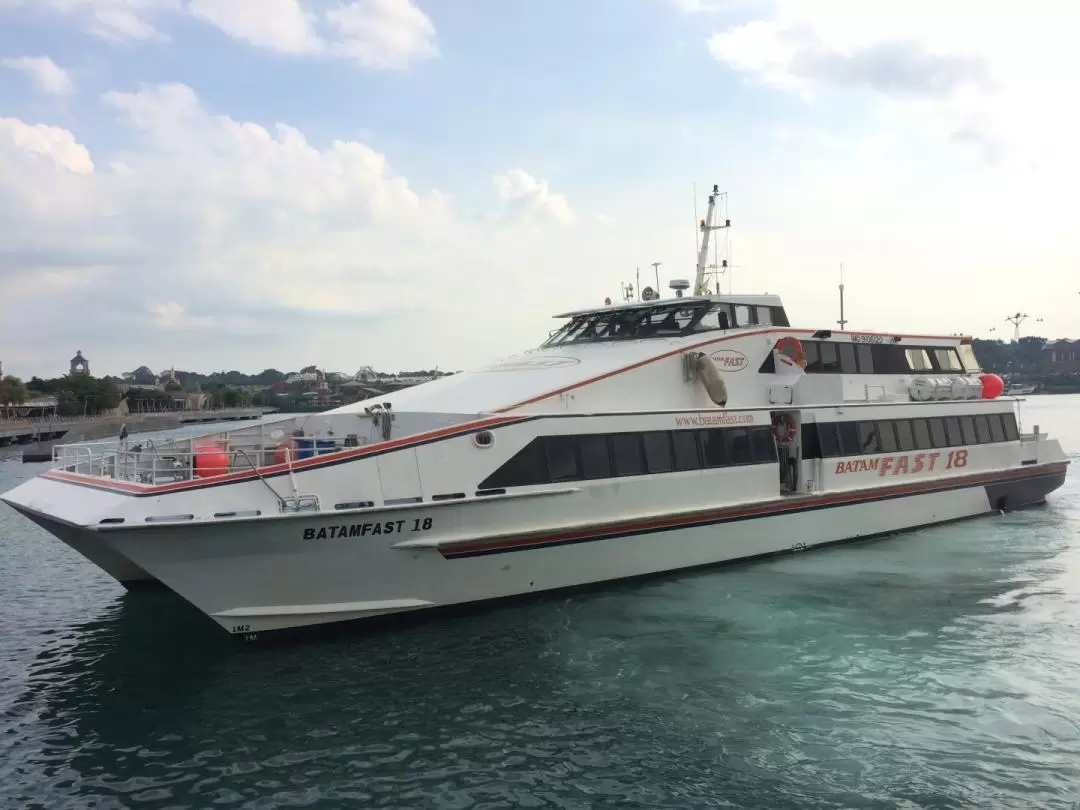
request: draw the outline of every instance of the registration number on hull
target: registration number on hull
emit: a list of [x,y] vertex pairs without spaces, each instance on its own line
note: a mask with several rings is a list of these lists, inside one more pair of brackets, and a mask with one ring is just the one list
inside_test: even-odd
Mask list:
[[316,528],[310,527],[303,530],[302,539],[307,540],[313,540],[351,538],[420,532],[431,530],[433,526],[433,519],[429,517],[390,521],[382,521],[334,525]]

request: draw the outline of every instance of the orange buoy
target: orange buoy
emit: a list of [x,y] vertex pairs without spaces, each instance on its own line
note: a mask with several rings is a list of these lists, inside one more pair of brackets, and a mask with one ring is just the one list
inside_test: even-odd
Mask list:
[[229,471],[230,463],[228,453],[221,448],[212,446],[196,447],[193,460],[194,467],[193,476],[202,478],[225,474]]
[[1004,392],[1005,386],[1003,379],[999,376],[995,374],[984,374],[979,377],[982,384],[982,399],[994,399],[1000,396]]

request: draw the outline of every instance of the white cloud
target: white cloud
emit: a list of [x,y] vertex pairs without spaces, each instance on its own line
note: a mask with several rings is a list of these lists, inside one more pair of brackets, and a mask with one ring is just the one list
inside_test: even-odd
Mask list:
[[433,57],[438,53],[434,43],[435,29],[429,18],[409,0],[358,0],[350,4],[327,12],[327,20],[341,38],[332,45],[332,50],[357,61],[367,67],[388,69],[403,68],[413,61]]
[[87,31],[103,38],[115,40],[167,41],[169,37],[151,22],[168,14],[185,14],[218,29],[230,37],[260,48],[291,55],[327,55],[347,59],[369,69],[403,69],[416,62],[437,56],[436,31],[429,17],[411,0],[356,0],[333,4],[311,0],[41,0],[40,8],[65,15],[80,22]]
[[55,95],[65,95],[72,92],[73,86],[70,76],[49,57],[24,57],[0,59],[0,65],[16,70],[25,74],[44,92]]
[[0,118],[0,150],[17,151],[26,154],[33,155],[51,162],[54,166],[78,174],[93,174],[94,166],[87,148],[76,141],[74,135],[66,129],[43,124],[29,125],[17,119],[11,118]]
[[314,29],[314,15],[305,11],[298,0],[202,0],[190,0],[189,11],[197,18],[215,26],[231,37],[246,41],[253,45],[284,53],[311,53],[321,51],[322,43]]
[[[41,364],[41,345],[25,346],[14,337],[25,327],[44,274],[70,279],[49,302],[58,327],[51,340],[81,339],[97,368],[119,371],[145,363],[175,362],[212,368],[222,361],[236,366],[301,365],[313,356],[335,365],[424,366],[439,362],[459,365],[505,350],[470,330],[441,328],[495,291],[529,307],[485,310],[482,322],[513,346],[534,345],[544,333],[550,312],[567,304],[560,291],[583,286],[562,251],[589,257],[590,247],[550,239],[550,230],[572,218],[564,198],[524,172],[507,172],[504,189],[508,202],[521,205],[529,220],[458,216],[445,194],[419,189],[395,171],[385,155],[358,141],[341,139],[318,145],[289,124],[264,125],[212,113],[185,85],[161,85],[105,94],[102,101],[130,134],[130,149],[91,156],[68,130],[0,118],[0,286],[5,292],[5,314],[0,319],[0,341],[20,346],[8,363]],[[607,291],[608,279],[595,279],[588,294],[599,301]],[[529,260],[508,268],[505,257],[525,251]]]
[[556,222],[563,225],[574,224],[576,218],[565,197],[551,191],[547,182],[536,178],[524,170],[515,168],[492,178],[493,185],[499,198],[513,210],[529,218],[538,217]]

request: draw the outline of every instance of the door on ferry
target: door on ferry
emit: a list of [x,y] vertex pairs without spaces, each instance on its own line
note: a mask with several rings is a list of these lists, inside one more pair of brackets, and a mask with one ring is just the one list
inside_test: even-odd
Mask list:
[[799,421],[797,412],[782,411],[771,413],[772,429],[777,448],[779,480],[781,493],[795,493],[799,491],[799,482],[800,456]]

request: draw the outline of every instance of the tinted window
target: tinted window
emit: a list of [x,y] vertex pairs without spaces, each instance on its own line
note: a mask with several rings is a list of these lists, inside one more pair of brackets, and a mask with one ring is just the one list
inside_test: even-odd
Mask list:
[[746,428],[735,428],[722,431],[726,440],[725,452],[729,464],[736,465],[752,463],[753,459],[748,432]]
[[753,308],[747,305],[735,304],[735,313],[736,325],[742,327],[754,324],[753,315]]
[[753,458],[756,463],[768,463],[777,461],[777,452],[771,429],[766,427],[755,427],[750,429]]
[[819,346],[818,342],[814,341],[805,341],[803,345],[804,352],[807,362],[805,371],[808,373],[820,373],[822,369],[821,366]]
[[945,428],[945,423],[943,418],[933,418],[929,420],[929,424],[932,444],[936,448],[943,448],[949,446]]
[[876,423],[864,421],[857,423],[860,446],[860,452],[863,454],[873,454],[881,452],[881,445]]
[[1007,441],[1016,441],[1019,437],[1015,415],[1012,413],[1002,414],[1004,431],[1005,437]]
[[958,354],[954,349],[934,349],[933,353],[935,364],[941,371],[960,372],[962,368]]
[[577,444],[576,437],[570,436],[553,436],[547,438],[545,443],[549,476],[551,481],[561,481],[574,480],[580,477],[577,458]]
[[920,371],[931,370],[932,367],[928,356],[925,350],[921,349],[907,349],[905,353],[907,358],[910,370]]
[[861,443],[856,423],[852,422],[839,422],[837,425],[840,439],[841,455],[857,455],[861,453]]
[[771,308],[758,306],[760,307],[756,307],[756,322],[760,325],[772,325]]
[[818,426],[812,423],[808,424],[803,423],[801,432],[802,448],[803,458],[820,458],[822,455],[820,442],[818,434]]
[[637,434],[614,434],[610,436],[612,456],[614,463],[614,475],[619,476],[635,475],[644,473],[644,463],[641,436]]
[[964,444],[971,445],[977,444],[978,440],[975,430],[974,416],[962,416],[960,419],[963,441]]
[[876,374],[907,374],[910,370],[904,351],[900,346],[893,344],[874,344],[870,346],[872,352],[873,364]]
[[781,307],[772,307],[772,323],[777,326],[786,327],[790,326],[785,310]]
[[962,431],[959,417],[946,417],[946,427],[948,434],[948,438],[950,446],[956,446],[964,443]]
[[702,455],[706,467],[715,467],[724,466],[727,462],[727,456],[725,450],[725,430],[715,429],[713,430],[704,430],[700,432]]
[[547,483],[547,465],[544,447],[545,443],[542,439],[535,439],[522,449],[480,484],[479,488],[483,489],[540,484]]
[[884,420],[877,422],[877,426],[881,444],[882,452],[896,452],[898,448],[897,441],[892,421]]
[[822,342],[819,347],[821,371],[825,373],[835,373],[840,371],[840,362],[837,350],[837,344],[830,342]]
[[855,374],[859,372],[856,365],[855,347],[852,343],[842,343],[838,345],[841,371],[845,374]]
[[911,421],[915,440],[916,449],[923,450],[932,449],[929,428],[925,419],[916,419]]
[[681,471],[699,469],[702,465],[699,450],[698,437],[696,431],[678,431],[672,434],[674,453],[675,469]]
[[875,373],[875,366],[873,360],[872,345],[868,344],[859,344],[855,347],[856,351],[858,367],[858,372],[864,374]]
[[903,452],[910,451],[916,449],[911,422],[908,420],[898,420],[895,424],[897,439],[898,449]]
[[988,416],[985,414],[975,416],[976,435],[980,444],[991,442],[991,436]]
[[607,437],[603,435],[588,435],[579,437],[579,444],[583,475],[588,479],[611,477],[611,469]]
[[837,423],[823,423],[817,425],[817,434],[820,445],[822,457],[828,458],[835,457],[842,455]]
[[1000,414],[991,414],[988,419],[993,443],[994,442],[1001,442],[1005,441],[1005,437],[1001,419],[1002,415]]
[[674,467],[670,433],[666,432],[652,432],[643,434],[643,439],[646,467],[648,473],[662,473],[672,471]]

